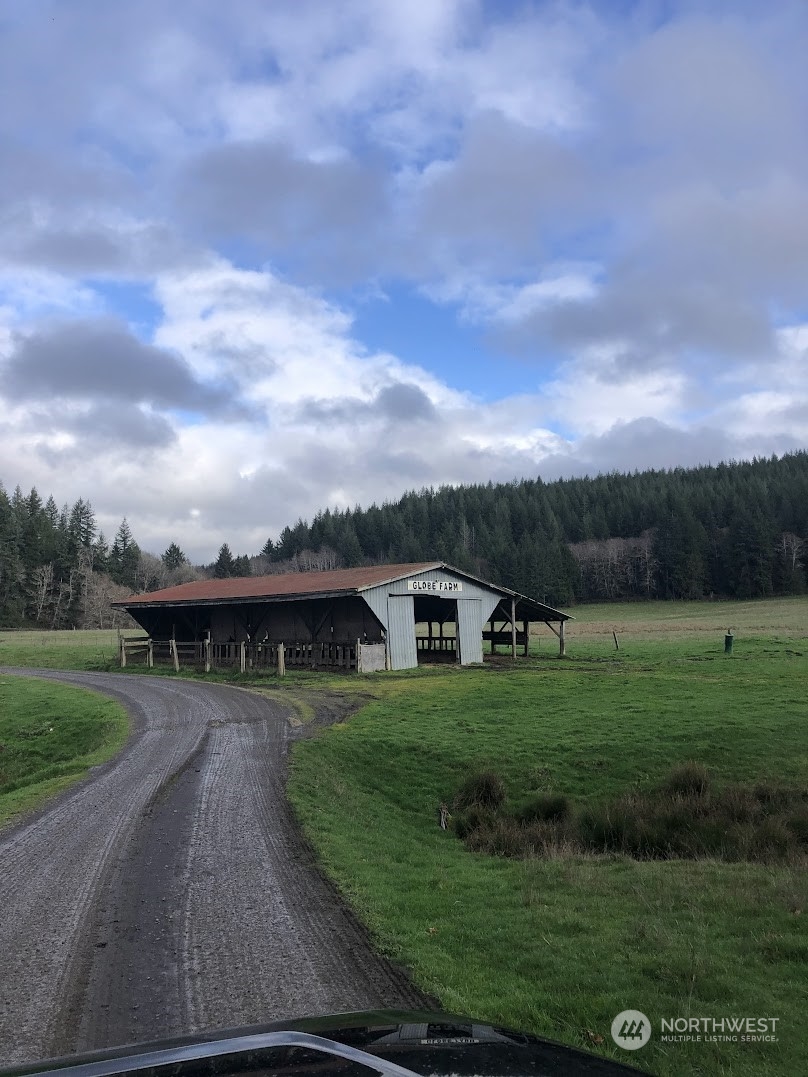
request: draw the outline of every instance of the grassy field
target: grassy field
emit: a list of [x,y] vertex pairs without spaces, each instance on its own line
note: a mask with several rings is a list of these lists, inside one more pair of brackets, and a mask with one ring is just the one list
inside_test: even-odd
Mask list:
[[[106,670],[118,667],[118,635],[116,630],[79,631],[0,631],[0,666],[11,666],[48,669]],[[143,635],[139,630],[125,630],[124,635]]]
[[107,760],[123,746],[129,731],[129,721],[121,706],[90,691],[28,678],[0,675],[0,827],[38,806],[47,798],[63,790],[84,776],[89,768]]
[[[366,705],[356,716],[293,749],[290,796],[322,860],[386,953],[410,966],[417,983],[450,1009],[502,1022],[622,1058],[657,1074],[787,1075],[808,1071],[808,1041],[803,1020],[808,987],[808,889],[804,864],[722,863],[710,860],[636,861],[624,856],[580,855],[518,861],[471,852],[453,833],[438,828],[438,808],[476,768],[490,767],[502,774],[512,807],[539,793],[562,793],[580,803],[652,788],[677,764],[693,760],[707,765],[715,783],[742,782],[804,788],[808,768],[808,598],[748,603],[675,603],[577,607],[568,628],[568,658],[559,661],[557,640],[546,629],[534,637],[530,660],[502,657],[480,669],[435,668],[360,677],[293,672],[284,681],[216,676],[302,701],[302,718],[312,689],[340,693]],[[77,632],[63,643],[0,635],[0,663],[105,668],[115,662],[115,633],[85,645]],[[660,1043],[661,1017],[778,1017],[778,1043]],[[656,1026],[652,1042],[632,1055],[614,1046],[608,1033],[614,1015],[626,1008],[642,1009]],[[735,634],[733,655],[724,655],[724,634],[730,626]]]
[[[561,1040],[620,1056],[658,1074],[790,1074],[808,1071],[804,1010],[808,989],[805,864],[783,866],[709,861],[635,861],[626,857],[574,856],[519,861],[473,853],[437,824],[439,807],[475,769],[490,767],[502,775],[514,804],[540,792],[562,792],[580,802],[652,787],[678,762],[705,762],[715,780],[798,786],[808,773],[806,678],[808,671],[808,601],[736,604],[578,608],[569,635],[569,659],[559,662],[554,638],[540,640],[534,659],[474,671],[440,670],[357,680],[379,697],[350,721],[294,748],[290,795],[324,862],[388,954],[410,965],[417,981],[447,1008],[530,1029]],[[642,1009],[658,1028],[661,1017],[779,1016],[777,1044],[731,1043],[662,1044],[658,1035],[633,1057],[613,1045],[608,1032],[614,1015],[626,1008]],[[723,634],[730,625],[736,636],[733,656],[723,654]]]

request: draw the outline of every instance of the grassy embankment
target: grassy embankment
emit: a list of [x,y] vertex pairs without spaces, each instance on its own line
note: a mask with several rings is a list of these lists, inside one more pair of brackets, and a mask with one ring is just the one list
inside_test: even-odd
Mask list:
[[62,791],[83,777],[89,768],[107,760],[123,746],[129,731],[129,721],[121,706],[90,691],[28,678],[0,675],[0,827],[14,821],[16,817],[41,805],[44,800]]
[[[542,790],[563,793],[579,804],[654,786],[677,764],[693,759],[707,764],[716,781],[803,786],[808,772],[808,705],[806,701],[808,601],[578,609],[569,634],[569,660],[557,661],[555,641],[541,642],[540,656],[509,671],[438,671],[385,680],[379,698],[350,721],[294,748],[291,796],[324,861],[387,953],[409,964],[418,983],[452,1010],[470,1013],[622,1057],[658,1074],[789,1074],[808,1071],[804,1011],[808,988],[808,913],[804,866],[709,861],[637,861],[621,856],[561,856],[551,859],[511,860],[469,852],[453,834],[437,828],[437,809],[473,770],[489,766],[501,774],[514,804]],[[779,1016],[778,1044],[721,1043],[661,1045],[658,1033],[661,1017]],[[633,1056],[614,1047],[609,1036],[610,1020],[626,1007],[645,1011],[658,1030],[651,1043]],[[731,625],[737,635],[732,657],[723,654],[723,633]]]

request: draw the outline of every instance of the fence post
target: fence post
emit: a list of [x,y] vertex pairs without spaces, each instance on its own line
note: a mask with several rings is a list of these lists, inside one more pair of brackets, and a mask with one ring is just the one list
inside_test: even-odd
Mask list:
[[246,644],[244,640],[242,640],[239,646],[240,668],[241,673],[246,673]]
[[285,651],[284,642],[279,642],[277,649],[277,676],[285,676]]
[[211,640],[209,632],[204,642],[205,668],[205,673],[209,673],[211,668]]
[[180,668],[176,643],[176,641],[173,637],[169,642],[170,646],[170,652],[173,658],[173,662],[175,671],[179,672]]
[[148,640],[148,645],[147,664],[148,668],[153,668],[154,664],[153,651],[153,641],[151,637]]
[[119,640],[120,646],[120,662],[121,668],[126,667],[127,660],[126,653],[125,639],[122,635]]

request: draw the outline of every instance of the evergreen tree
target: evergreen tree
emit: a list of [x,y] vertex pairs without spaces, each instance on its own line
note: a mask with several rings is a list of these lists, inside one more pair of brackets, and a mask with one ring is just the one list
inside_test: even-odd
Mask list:
[[235,575],[235,566],[234,559],[228,544],[223,543],[219,551],[217,559],[213,567],[213,574],[215,578],[220,579],[231,577]]
[[127,519],[124,517],[116,535],[109,556],[109,574],[116,583],[136,590],[138,582],[138,568],[140,557],[140,549],[133,537]]
[[166,569],[170,571],[175,570],[188,563],[188,559],[180,547],[173,541],[162,555],[162,561]]

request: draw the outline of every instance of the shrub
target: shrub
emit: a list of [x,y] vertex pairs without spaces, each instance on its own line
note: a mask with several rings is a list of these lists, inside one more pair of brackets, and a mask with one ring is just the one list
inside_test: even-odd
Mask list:
[[495,809],[501,806],[505,798],[505,788],[501,777],[493,771],[487,770],[469,776],[455,795],[453,802],[455,808],[462,809],[476,807]]
[[707,768],[703,765],[694,761],[688,761],[674,768],[662,786],[662,791],[670,795],[691,796],[706,796],[710,788],[710,777]]
[[568,798],[564,794],[544,793],[534,797],[521,808],[517,817],[525,824],[540,821],[560,822],[568,817],[570,813],[570,806]]
[[469,847],[473,850],[493,855],[509,857],[516,857],[524,855],[524,833],[517,821],[511,818],[499,816],[495,818],[491,824],[481,827],[473,832],[468,841]]
[[455,818],[455,831],[474,850],[502,856],[521,857],[597,854],[620,854],[639,859],[699,858],[805,863],[808,846],[808,790],[785,788],[767,784],[754,787],[734,785],[711,791],[708,772],[702,765],[690,762],[676,768],[657,788],[646,793],[633,792],[586,806],[576,812],[566,796],[554,793],[537,794],[512,815],[503,812],[504,788],[500,778],[488,771],[469,777],[454,802],[467,805]]
[[496,814],[490,809],[473,804],[468,810],[456,813],[452,820],[455,833],[462,839],[466,839],[475,831],[492,826],[496,819]]
[[808,851],[808,807],[801,807],[794,811],[788,816],[786,824],[796,840],[796,841]]

